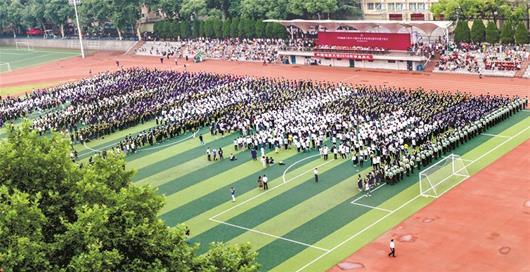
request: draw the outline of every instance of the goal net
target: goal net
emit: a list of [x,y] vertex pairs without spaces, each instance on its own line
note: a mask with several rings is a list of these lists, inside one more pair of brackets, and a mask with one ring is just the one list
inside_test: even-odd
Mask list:
[[465,162],[459,155],[451,154],[419,173],[420,196],[437,198],[457,185],[469,177]]
[[29,42],[15,42],[16,48],[18,50],[31,50],[33,49]]
[[11,70],[11,68],[10,63],[0,63],[0,73],[5,72],[10,72]]

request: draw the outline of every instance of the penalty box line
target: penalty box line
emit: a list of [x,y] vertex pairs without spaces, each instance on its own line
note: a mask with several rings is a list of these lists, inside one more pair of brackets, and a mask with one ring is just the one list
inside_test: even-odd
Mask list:
[[[360,206],[377,210],[383,211],[389,213],[393,212],[393,210],[386,209],[374,206],[358,203],[356,202],[368,196],[365,195],[363,195],[355,199],[351,202],[350,203],[354,205]],[[377,187],[372,191],[370,192],[374,192],[379,189],[385,185],[387,184],[383,183]]]
[[264,232],[255,229],[244,227],[239,225],[233,224],[223,221],[211,218],[209,218],[209,220],[221,224],[236,228],[251,232],[262,235],[289,242],[316,249],[322,251],[326,252],[330,251],[327,249],[316,246],[302,242],[296,240],[290,239],[280,236]]

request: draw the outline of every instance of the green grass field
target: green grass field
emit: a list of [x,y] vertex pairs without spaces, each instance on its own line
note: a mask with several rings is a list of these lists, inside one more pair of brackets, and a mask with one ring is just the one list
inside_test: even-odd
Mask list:
[[[210,242],[221,241],[240,243],[250,242],[258,252],[263,271],[324,271],[430,203],[434,199],[419,197],[418,171],[397,184],[380,186],[370,198],[360,197],[354,183],[358,174],[368,172],[367,168],[353,167],[350,160],[332,160],[324,161],[315,153],[296,153],[293,149],[272,154],[276,161],[285,161],[285,166],[274,166],[263,169],[260,162],[251,160],[247,150],[235,153],[239,160],[232,162],[228,160],[208,162],[205,155],[206,147],[222,147],[226,155],[235,152],[231,143],[237,135],[213,136],[203,130],[207,146],[200,146],[198,140],[191,133],[153,147],[145,148],[127,158],[129,168],[138,170],[133,181],[138,185],[150,185],[158,188],[158,192],[166,196],[166,203],[159,215],[170,227],[183,222],[191,228],[193,242],[201,243],[200,250],[204,251]],[[529,138],[530,112],[523,111],[456,149],[453,153],[461,155],[466,162],[468,172],[472,175]],[[126,135],[154,126],[153,121],[89,143],[87,146],[76,146],[82,159],[86,160],[92,154],[113,144]],[[265,193],[257,189],[257,177],[264,174],[269,177],[270,190]],[[314,184],[311,170],[318,166],[320,173],[320,183]],[[237,191],[237,202],[231,202],[229,189],[232,185]]]
[[76,56],[79,56],[80,54],[79,50],[60,49],[48,48],[34,48],[30,50],[24,49],[18,49],[15,47],[0,47],[0,73],[4,72],[8,72],[8,67],[5,63],[9,63],[10,69],[13,70],[35,65],[45,63]]

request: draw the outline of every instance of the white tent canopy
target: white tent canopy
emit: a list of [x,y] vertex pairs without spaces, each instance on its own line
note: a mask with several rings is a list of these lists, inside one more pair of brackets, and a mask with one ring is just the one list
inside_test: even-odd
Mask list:
[[[448,28],[452,25],[452,21],[399,21],[377,20],[305,20],[301,19],[289,20],[274,20],[270,19],[263,22],[270,22],[279,23],[287,27],[295,26],[304,32],[307,32],[313,30],[325,29],[329,31],[333,31],[338,29],[341,27],[350,27],[360,31],[373,32],[384,32],[397,33],[404,28],[409,29],[415,28],[421,30],[429,37],[435,30],[440,29],[447,34]],[[380,31],[384,29],[385,31]]]

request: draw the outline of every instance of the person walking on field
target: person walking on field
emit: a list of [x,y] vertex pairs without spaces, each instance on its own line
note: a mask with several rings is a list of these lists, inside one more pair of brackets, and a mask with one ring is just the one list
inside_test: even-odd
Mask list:
[[390,249],[390,253],[388,254],[389,258],[390,256],[395,257],[395,244],[393,239],[391,239],[389,245]]
[[233,202],[237,201],[236,200],[235,195],[236,192],[233,186],[232,188],[231,186],[230,190],[232,201]]
[[204,141],[203,136],[201,133],[199,136],[199,140],[201,145],[204,145]]
[[262,178],[263,188],[264,190],[268,190],[269,189],[268,184],[268,177],[265,175],[264,174]]
[[316,167],[313,171],[314,177],[315,179],[315,183],[318,183],[319,179],[318,173],[318,169]]

